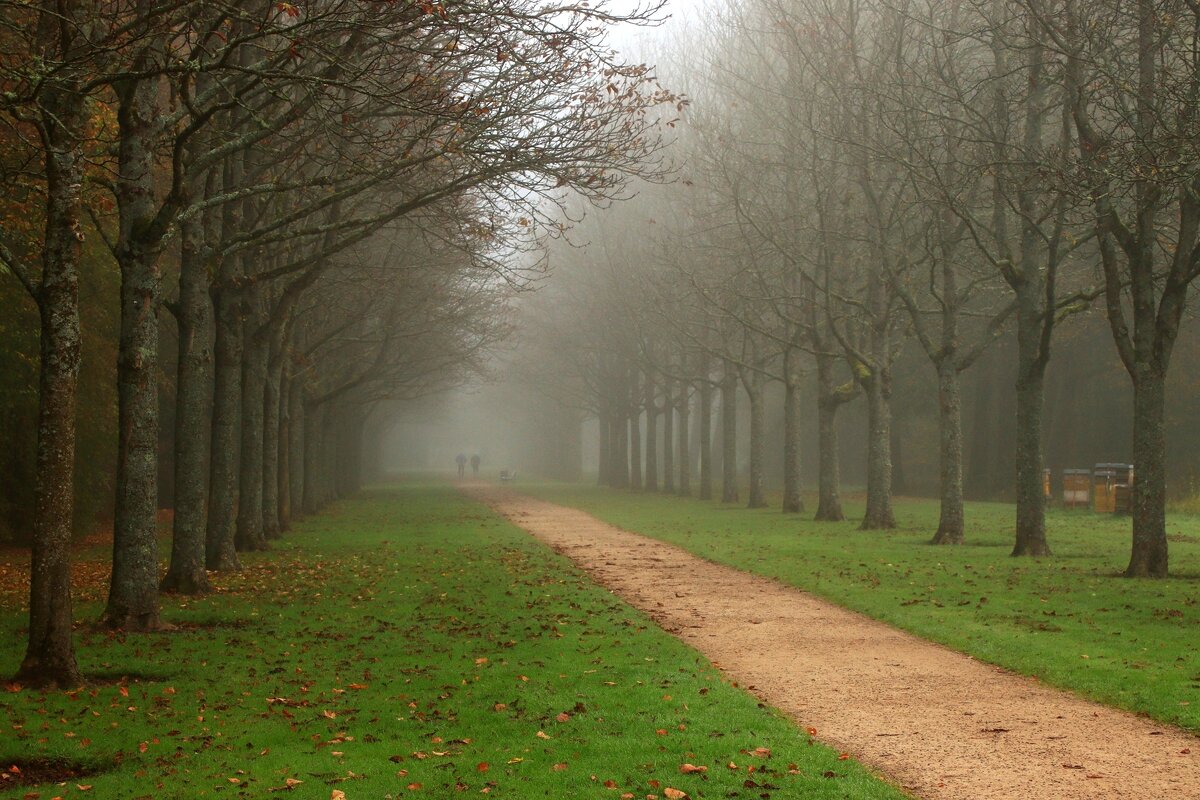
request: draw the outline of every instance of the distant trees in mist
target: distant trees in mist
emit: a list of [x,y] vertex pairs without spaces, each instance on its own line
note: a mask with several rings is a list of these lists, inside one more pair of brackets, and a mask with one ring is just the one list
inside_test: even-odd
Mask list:
[[[933,543],[962,543],[970,530],[964,511],[963,381],[1000,346],[1013,368],[999,392],[994,365],[971,385],[984,386],[973,415],[976,429],[996,415],[1015,418],[1005,454],[973,452],[972,460],[1007,461],[1015,472],[999,478],[1016,500],[1013,555],[1049,555],[1043,491],[1044,445],[1061,434],[1046,427],[1046,386],[1071,371],[1094,350],[1116,351],[1133,393],[1129,421],[1093,420],[1133,430],[1128,452],[1136,468],[1128,576],[1167,575],[1167,389],[1175,344],[1197,330],[1184,313],[1200,266],[1200,8],[1186,0],[758,0],[720,5],[681,41],[663,45],[656,55],[692,100],[675,151],[678,181],[646,188],[635,202],[593,219],[585,229],[589,248],[559,254],[576,289],[558,323],[571,325],[572,378],[599,421],[602,483],[691,493],[689,429],[700,425],[702,449],[716,425],[719,451],[700,455],[701,496],[709,496],[713,461],[725,465],[722,498],[734,502],[739,397],[749,405],[748,504],[764,505],[764,385],[782,384],[783,511],[800,512],[800,421],[815,420],[818,430],[819,519],[840,519],[837,413],[849,403],[865,403],[866,529],[893,527],[893,392],[897,383],[933,382],[938,433],[922,444],[938,453],[941,515]],[[1051,412],[1079,407],[1065,383]],[[985,392],[1008,398],[1006,407],[989,402]]]

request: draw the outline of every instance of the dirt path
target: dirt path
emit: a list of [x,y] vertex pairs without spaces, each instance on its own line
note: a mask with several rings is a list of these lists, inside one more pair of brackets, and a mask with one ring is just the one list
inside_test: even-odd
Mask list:
[[615,528],[583,512],[478,484],[466,490],[582,567],[598,582],[652,617],[665,629],[706,655],[729,675],[804,726],[814,726],[822,740],[855,756],[921,798],[1072,800],[1079,798],[1200,798],[1200,739],[1186,732],[1096,704],[977,661],[770,580],[706,561],[668,544]]

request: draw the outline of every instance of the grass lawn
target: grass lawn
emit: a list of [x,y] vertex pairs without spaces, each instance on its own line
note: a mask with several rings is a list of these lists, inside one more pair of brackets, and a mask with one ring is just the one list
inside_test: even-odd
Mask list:
[[[589,581],[565,560],[448,487],[409,484],[376,489],[302,524],[270,553],[251,555],[243,573],[219,578],[220,592],[202,599],[167,598],[163,615],[181,630],[141,637],[82,631],[78,638],[81,667],[97,681],[76,692],[0,691],[0,798],[119,798],[278,797],[361,800],[365,798],[489,796],[516,798],[703,798],[901,798],[905,796],[723,680],[709,662]],[[56,784],[20,785],[10,766],[16,759],[84,760],[105,771]],[[22,654],[24,616],[10,594],[0,594],[0,674],[12,675]],[[80,554],[97,580],[84,582],[79,617],[94,620],[100,612],[103,549]],[[703,768],[684,775],[684,763]]]
[[891,532],[860,532],[861,504],[847,503],[846,523],[814,523],[809,514],[784,516],[777,510],[752,510],[685,498],[615,491],[588,486],[522,483],[516,488],[554,502],[581,508],[622,528],[668,541],[709,559],[780,580],[971,655],[1105,702],[1200,732],[1200,517],[1183,515],[1168,517],[1173,578],[1165,580],[1129,580],[1117,576],[1128,561],[1130,519],[1082,511],[1050,510],[1047,535],[1055,556],[1038,560],[1011,558],[1013,506],[994,503],[968,503],[966,546],[937,547],[927,544],[937,526],[937,501],[900,498],[895,505],[899,528]]

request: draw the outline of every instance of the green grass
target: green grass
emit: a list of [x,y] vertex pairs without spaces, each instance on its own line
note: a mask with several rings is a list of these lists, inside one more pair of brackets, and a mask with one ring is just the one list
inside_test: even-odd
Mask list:
[[[724,680],[707,661],[600,588],[549,549],[447,487],[406,485],[373,490],[299,526],[272,553],[251,555],[246,571],[223,580],[220,593],[201,599],[168,599],[165,617],[190,626],[178,632],[137,637],[85,631],[77,639],[85,673],[142,674],[69,692],[0,692],[0,771],[16,758],[88,759],[110,771],[58,785],[0,789],[2,797],[93,798],[301,797],[327,800],[341,790],[348,799],[463,796],[605,798],[665,796],[669,786],[696,798],[901,798],[905,796]],[[0,674],[16,671],[24,615],[10,606],[0,610],[0,631],[10,645],[0,654]],[[100,607],[94,601],[79,608],[81,618],[94,619]],[[684,762],[708,767],[707,773],[680,774]],[[275,794],[290,779],[304,782]]]
[[1200,519],[1185,514],[1168,518],[1173,578],[1162,580],[1129,580],[1117,576],[1128,560],[1130,520],[1083,511],[1050,510],[1047,535],[1055,555],[1041,560],[1011,558],[1013,506],[995,503],[968,503],[967,545],[953,548],[927,545],[938,522],[936,501],[899,499],[895,508],[900,529],[890,532],[860,532],[856,527],[863,508],[848,502],[846,523],[814,523],[807,515],[785,516],[775,510],[750,510],[690,499],[554,484],[522,484],[518,488],[552,501],[581,508],[620,527],[677,544],[705,558],[778,579],[960,651],[1116,706],[1200,732]]

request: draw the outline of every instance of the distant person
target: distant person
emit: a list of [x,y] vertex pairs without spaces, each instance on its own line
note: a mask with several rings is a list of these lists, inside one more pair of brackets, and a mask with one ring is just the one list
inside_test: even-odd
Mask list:
[[456,457],[457,471],[458,478],[463,478],[465,475],[465,466],[468,458],[463,453],[459,453]]
[[481,461],[481,455],[475,454],[471,456],[470,462],[473,474],[474,477],[478,477]]

